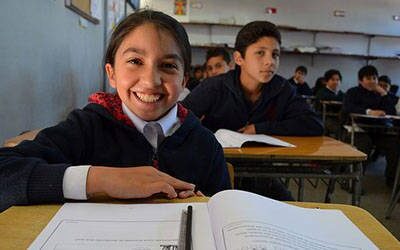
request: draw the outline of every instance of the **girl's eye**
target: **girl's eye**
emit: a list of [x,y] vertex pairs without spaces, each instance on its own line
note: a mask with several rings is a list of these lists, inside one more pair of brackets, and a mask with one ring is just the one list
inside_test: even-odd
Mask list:
[[162,66],[163,68],[170,69],[176,69],[176,70],[178,69],[178,65],[174,63],[163,63]]
[[128,61],[128,62],[132,64],[138,65],[142,65],[143,63],[139,58],[135,58]]

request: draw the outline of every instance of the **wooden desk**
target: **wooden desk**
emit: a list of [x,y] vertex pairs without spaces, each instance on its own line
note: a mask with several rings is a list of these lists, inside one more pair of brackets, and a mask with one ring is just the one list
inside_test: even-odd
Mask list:
[[[34,206],[15,206],[7,210],[0,214],[0,249],[25,249],[29,246],[59,209],[61,205],[38,205]],[[400,244],[392,234],[370,214],[366,211],[355,206],[336,204],[307,203],[301,202],[290,202],[291,204],[302,207],[328,209],[339,209],[372,241],[377,245],[379,249],[400,249]],[[209,199],[196,197],[182,200],[163,201],[163,202],[205,202]],[[158,200],[157,203],[163,200]]]
[[[239,177],[260,177],[307,178],[327,178],[331,180],[328,189],[326,201],[330,201],[331,190],[333,193],[334,180],[340,178],[352,180],[353,195],[352,202],[353,205],[360,205],[361,184],[360,180],[362,173],[362,161],[366,160],[367,156],[349,145],[329,137],[285,137],[277,136],[275,137],[295,145],[295,148],[273,147],[260,147],[224,148],[224,154],[228,162],[232,163],[235,168],[235,175]],[[347,166],[347,171],[342,172],[338,171],[333,171],[334,167],[339,166]],[[302,198],[301,192],[298,198]]]
[[13,147],[19,144],[21,141],[26,140],[33,140],[39,132],[42,129],[37,129],[29,131],[28,131],[17,136],[6,140],[5,141],[3,145],[5,147]]

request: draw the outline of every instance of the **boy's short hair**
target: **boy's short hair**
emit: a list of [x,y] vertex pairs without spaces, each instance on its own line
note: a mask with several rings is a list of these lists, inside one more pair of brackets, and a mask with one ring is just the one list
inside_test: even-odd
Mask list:
[[376,68],[375,67],[371,65],[368,65],[363,67],[358,71],[358,75],[359,81],[362,81],[363,78],[369,76],[378,76],[378,72]]
[[326,71],[324,75],[324,77],[326,80],[327,81],[335,75],[338,75],[340,79],[341,82],[342,80],[342,76],[339,70],[333,69],[329,69],[331,70]]
[[236,38],[235,45],[235,50],[239,52],[243,58],[245,56],[245,52],[248,46],[256,42],[263,37],[272,37],[276,39],[281,46],[281,35],[276,25],[270,22],[266,21],[254,21],[245,25],[239,32]]
[[218,48],[211,48],[207,50],[206,59],[206,63],[210,58],[215,57],[222,56],[224,61],[228,64],[230,63],[231,59],[229,52],[224,48],[220,47],[216,47]]
[[298,66],[295,70],[295,72],[301,71],[299,72],[301,72],[305,75],[307,75],[307,68],[305,66],[301,65],[302,66]]
[[390,86],[391,82],[391,79],[386,75],[381,75],[378,79],[378,81],[381,81],[389,84]]

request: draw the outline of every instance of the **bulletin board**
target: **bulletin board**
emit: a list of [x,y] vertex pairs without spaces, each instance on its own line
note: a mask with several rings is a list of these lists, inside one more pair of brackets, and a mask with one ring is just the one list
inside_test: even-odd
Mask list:
[[[92,16],[91,9],[91,0],[65,0],[65,6],[78,14],[84,18],[95,24],[98,24],[100,20],[93,15]],[[93,0],[96,1],[98,0]]]

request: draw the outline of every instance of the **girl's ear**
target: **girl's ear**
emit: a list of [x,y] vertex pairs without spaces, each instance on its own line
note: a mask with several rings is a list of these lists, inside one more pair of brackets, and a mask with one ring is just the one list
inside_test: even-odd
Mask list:
[[186,86],[189,79],[189,75],[187,74],[185,74],[185,75],[182,82],[182,88],[183,90]]
[[109,82],[111,87],[116,88],[116,84],[115,75],[113,67],[110,63],[107,63],[105,66],[105,68]]
[[240,52],[238,51],[234,51],[233,55],[234,61],[237,65],[241,66],[242,63],[244,59],[243,58]]

